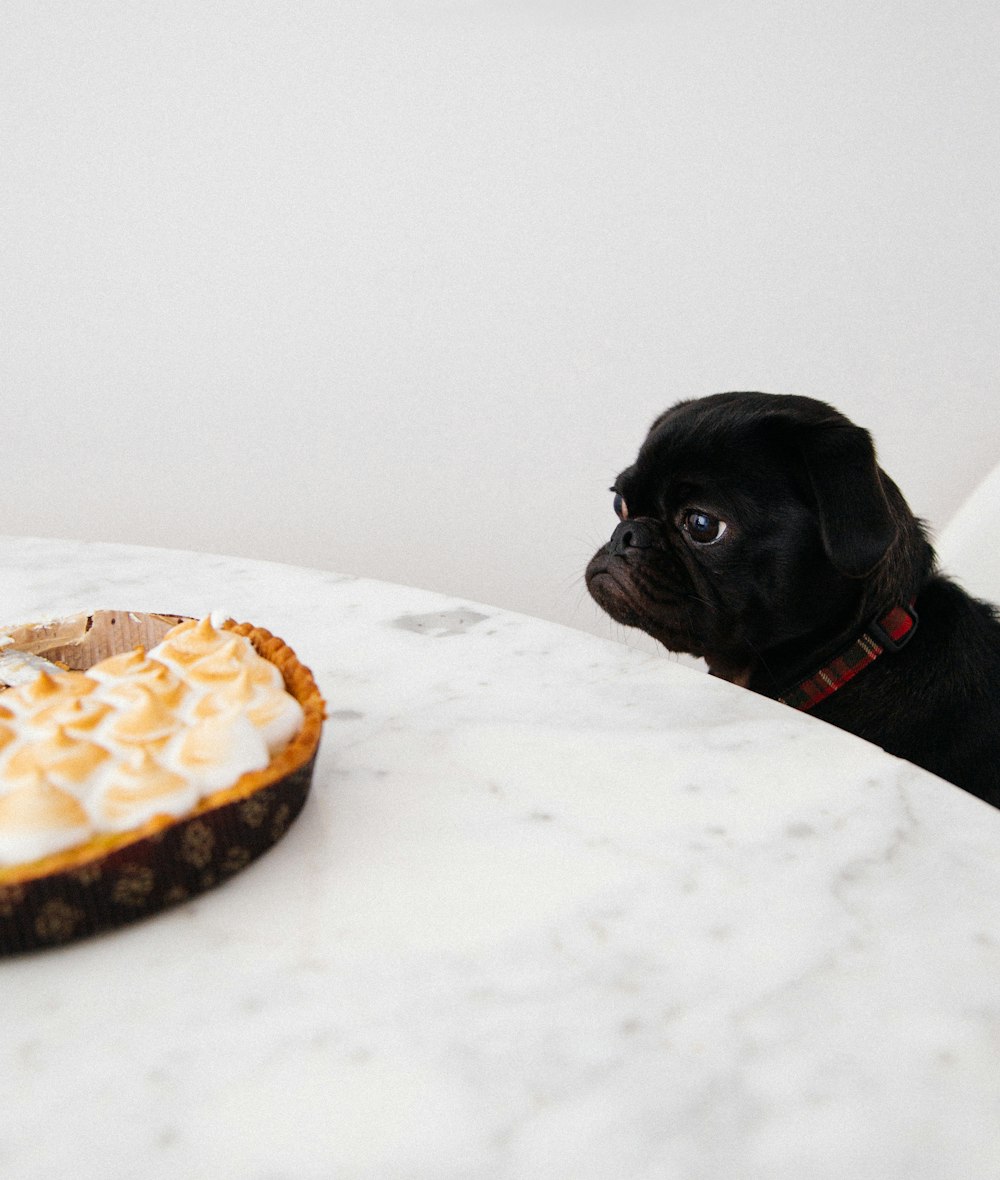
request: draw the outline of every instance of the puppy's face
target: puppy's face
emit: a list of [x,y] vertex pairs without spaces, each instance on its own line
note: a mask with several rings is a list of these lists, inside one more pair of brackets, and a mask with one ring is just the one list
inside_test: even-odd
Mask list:
[[587,566],[586,581],[592,597],[615,621],[645,630],[669,649],[704,657],[713,672],[745,683],[758,663],[772,653],[857,612],[868,576],[884,555],[897,533],[869,436],[830,407],[810,399],[761,394],[724,394],[679,404],[656,420],[634,463],[619,474],[612,488],[619,525]]

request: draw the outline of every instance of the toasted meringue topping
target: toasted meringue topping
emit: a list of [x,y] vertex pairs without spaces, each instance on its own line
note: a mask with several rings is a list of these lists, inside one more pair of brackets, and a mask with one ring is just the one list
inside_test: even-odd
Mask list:
[[96,696],[122,712],[145,706],[151,697],[164,710],[171,712],[178,711],[190,693],[188,686],[164,666],[159,666],[163,676],[147,675],[134,680],[130,679],[106,682],[101,685]]
[[94,743],[74,737],[61,727],[44,739],[28,743],[11,752],[3,766],[4,775],[13,779],[41,774],[57,785],[69,787],[83,785],[110,757],[109,751]]
[[257,702],[250,705],[247,710],[247,717],[264,739],[269,750],[272,754],[286,745],[302,726],[305,714],[297,700],[284,692],[272,692],[263,697]]
[[87,815],[81,804],[72,794],[53,785],[40,774],[35,774],[22,784],[13,787],[0,795],[0,825],[23,831],[40,829],[50,827],[63,828],[88,825]]
[[227,642],[191,664],[186,670],[187,677],[192,683],[209,688],[218,683],[225,683],[234,679],[239,673],[243,665],[243,659],[246,648],[239,641],[239,637],[234,637]]
[[191,711],[193,717],[203,719],[247,704],[255,697],[255,689],[251,670],[246,667],[239,669],[235,677],[198,698]]
[[88,838],[94,829],[81,803],[71,794],[47,781],[42,774],[36,772],[32,777],[0,794],[0,864],[16,864],[68,848]]
[[34,714],[32,719],[36,727],[43,730],[50,727],[62,727],[66,732],[76,736],[87,737],[91,735],[97,730],[101,723],[113,710],[112,704],[102,701],[95,694],[66,700],[60,700],[53,705]]
[[258,661],[277,674],[279,687],[268,674],[262,675],[255,665],[244,666],[233,679],[198,699],[191,711],[193,720],[206,719],[234,708],[240,709],[260,733],[271,754],[283,747],[300,728],[304,717],[301,706],[281,685],[280,673],[271,665]]
[[58,666],[40,656],[28,652],[18,651],[5,652],[0,649],[0,684],[13,685],[30,682],[43,670],[53,673],[59,671]]
[[141,646],[106,658],[91,666],[86,673],[89,677],[98,681],[113,681],[123,677],[134,678],[146,672],[151,668],[155,669],[163,666],[148,658],[145,648]]
[[162,761],[169,768],[190,778],[206,791],[216,790],[233,782],[243,774],[266,767],[270,759],[266,744],[243,714],[233,711],[196,722],[176,736],[163,752]]
[[78,672],[62,671],[52,674],[43,670],[31,681],[11,688],[2,694],[4,706],[13,713],[21,715],[33,712],[62,700],[71,700],[76,697],[87,695],[96,688],[96,683],[83,673]]
[[171,695],[184,683],[172,670],[159,660],[145,654],[141,647],[130,652],[110,657],[91,667],[85,675],[99,682],[103,696],[114,695],[122,690],[129,690],[139,684],[160,695]]
[[170,736],[178,727],[178,717],[176,711],[144,685],[140,684],[135,686],[134,696],[124,704],[122,709],[111,716],[102,731],[106,739],[113,743],[121,743],[131,746],[154,742]]
[[86,673],[42,670],[30,681],[3,691],[0,706],[0,864],[32,859],[72,846],[98,831],[126,831],[160,814],[178,816],[190,811],[205,794],[231,785],[246,772],[263,769],[301,727],[304,716],[301,706],[285,689],[279,669],[257,654],[250,641],[207,618],[175,626],[149,653],[139,648],[102,660]]
[[208,655],[231,640],[231,633],[214,627],[211,617],[207,616],[199,620],[182,623],[171,629],[161,642],[150,651],[150,656],[162,662],[185,668]]
[[142,750],[131,761],[118,764],[107,777],[96,801],[95,811],[101,826],[113,830],[126,830],[159,814],[182,815],[193,807],[199,798],[199,792],[195,784],[187,778],[163,767],[148,751]]

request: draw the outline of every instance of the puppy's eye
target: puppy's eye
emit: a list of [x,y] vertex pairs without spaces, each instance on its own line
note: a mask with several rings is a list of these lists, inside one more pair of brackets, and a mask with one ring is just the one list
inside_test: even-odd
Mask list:
[[628,510],[627,505],[621,494],[616,492],[614,496],[613,505],[614,510],[619,519],[624,520],[628,519]]
[[719,541],[729,527],[726,522],[706,512],[695,509],[686,512],[683,519],[683,528],[695,543],[701,545],[710,545]]

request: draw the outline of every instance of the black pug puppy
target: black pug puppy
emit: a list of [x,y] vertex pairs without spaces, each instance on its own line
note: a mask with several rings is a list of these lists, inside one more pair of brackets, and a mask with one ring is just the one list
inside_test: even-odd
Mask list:
[[895,484],[878,466],[870,435],[830,406],[806,397],[757,393],[727,393],[680,402],[655,420],[635,462],[618,476],[612,488],[619,525],[587,566],[586,581],[591,596],[614,620],[644,630],[670,650],[704,657],[711,673],[798,708],[862,737],[1000,807],[1000,621],[993,607],[972,597],[936,569],[932,546]]

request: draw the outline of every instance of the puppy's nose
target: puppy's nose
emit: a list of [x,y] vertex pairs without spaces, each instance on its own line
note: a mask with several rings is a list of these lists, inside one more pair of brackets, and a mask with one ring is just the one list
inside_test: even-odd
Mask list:
[[624,520],[616,527],[609,542],[609,555],[622,555],[629,549],[642,549],[651,547],[653,543],[652,531],[640,520]]

